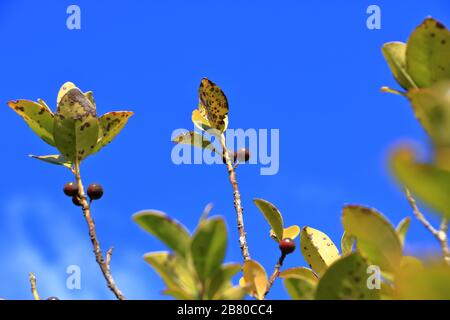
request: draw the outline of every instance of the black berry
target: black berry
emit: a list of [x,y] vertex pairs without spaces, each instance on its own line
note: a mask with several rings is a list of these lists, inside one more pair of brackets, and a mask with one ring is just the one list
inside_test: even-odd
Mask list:
[[87,192],[90,199],[92,200],[96,200],[100,199],[103,195],[104,191],[102,186],[99,184],[91,184],[90,186],[89,184],[88,190]]
[[72,196],[72,201],[75,206],[82,206],[82,204],[78,197],[79,196],[74,196],[73,198]]
[[[229,156],[233,163],[236,162],[237,156],[237,154],[232,151],[228,151]],[[224,164],[226,164],[225,154],[224,156],[223,154],[222,159]]]
[[64,185],[64,189],[63,190],[66,196],[73,197],[78,195],[78,186],[76,183],[72,182],[69,182]]
[[286,238],[279,242],[279,247],[282,253],[285,255],[292,253],[295,249],[296,247],[294,240],[293,240],[289,238]]
[[61,300],[59,298],[52,296],[50,297],[49,297],[45,300]]
[[236,154],[237,160],[240,162],[247,162],[250,158],[250,151],[246,148],[242,148],[238,150]]

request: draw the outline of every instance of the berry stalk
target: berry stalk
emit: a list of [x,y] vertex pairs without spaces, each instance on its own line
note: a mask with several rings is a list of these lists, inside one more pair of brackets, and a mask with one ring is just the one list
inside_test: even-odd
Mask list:
[[119,300],[125,300],[124,296],[115,283],[110,268],[110,262],[112,251],[112,247],[108,252],[106,262],[105,260],[97,237],[94,220],[93,220],[90,209],[90,205],[85,194],[84,188],[81,177],[80,171],[80,167],[78,162],[76,162],[74,167],[73,172],[75,176],[78,187],[78,199],[80,203],[82,208],[83,214],[88,225],[89,233],[92,245],[93,245],[93,251],[96,257],[96,261],[100,267],[100,268],[109,288]]

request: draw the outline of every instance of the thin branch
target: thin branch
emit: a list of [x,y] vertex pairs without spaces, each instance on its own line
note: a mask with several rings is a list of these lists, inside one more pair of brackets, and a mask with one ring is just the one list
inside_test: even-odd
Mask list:
[[29,275],[29,279],[31,287],[31,291],[35,300],[41,300],[37,290],[36,283],[36,278],[34,274],[30,272]]
[[280,273],[280,270],[283,264],[286,254],[282,253],[278,260],[277,264],[276,264],[273,272],[270,278],[269,279],[266,291],[264,295],[264,299],[265,298],[271,289],[275,281],[278,277]]
[[405,192],[406,196],[416,218],[428,229],[433,236],[437,238],[441,247],[443,258],[446,263],[450,265],[450,252],[447,239],[447,234],[448,226],[447,219],[443,218],[439,230],[435,229],[420,211],[415,200],[408,189],[405,188]]
[[236,174],[226,145],[225,136],[222,134],[220,141],[222,148],[229,176],[229,179],[233,189],[234,199],[234,206],[236,211],[237,217],[237,223],[239,235],[239,240],[241,251],[244,261],[249,260],[250,256],[247,243],[246,234],[244,226],[243,213],[243,209],[241,201],[241,198],[236,178]]
[[105,261],[96,233],[95,224],[91,214],[90,205],[85,194],[84,187],[81,178],[79,163],[75,163],[74,172],[76,180],[78,185],[79,193],[79,199],[82,206],[82,211],[88,226],[91,242],[93,246],[93,251],[95,255],[98,264],[107,283],[107,285],[114,294],[118,300],[125,300],[125,298],[121,291],[117,287],[114,280],[109,266],[112,253],[112,249],[109,250],[106,257],[106,261]]

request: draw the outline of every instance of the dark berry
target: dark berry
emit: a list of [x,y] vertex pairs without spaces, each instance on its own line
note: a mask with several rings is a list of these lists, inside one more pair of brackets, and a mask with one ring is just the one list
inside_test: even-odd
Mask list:
[[91,184],[90,186],[89,184],[88,190],[87,192],[90,199],[92,200],[96,200],[100,199],[103,195],[104,191],[102,186],[99,184]]
[[247,162],[250,158],[250,152],[249,150],[245,148],[242,148],[238,150],[236,154],[237,156],[237,160],[240,162]]
[[69,182],[64,185],[64,189],[63,190],[66,196],[73,197],[78,195],[78,186],[76,183],[72,182]]
[[45,300],[61,300],[59,298],[52,296],[50,297],[49,297]]
[[296,246],[294,240],[293,240],[289,238],[286,238],[279,242],[279,247],[282,253],[285,255],[292,253],[295,249]]
[[72,196],[72,201],[75,206],[82,206],[82,204],[78,197],[79,196],[74,196],[73,198]]
[[[237,154],[232,151],[228,151],[229,156],[233,163],[236,162],[237,156]],[[224,164],[226,164],[225,154],[224,156],[223,154],[222,159]]]

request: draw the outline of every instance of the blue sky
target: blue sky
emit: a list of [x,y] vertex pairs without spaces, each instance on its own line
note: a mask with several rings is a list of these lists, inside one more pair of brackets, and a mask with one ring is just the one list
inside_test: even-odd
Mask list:
[[[197,103],[197,90],[201,77],[207,77],[219,84],[226,93],[230,104],[230,128],[280,129],[280,171],[274,176],[261,176],[258,165],[238,167],[238,176],[245,209],[246,226],[251,254],[271,272],[278,255],[276,245],[267,235],[268,225],[252,202],[255,197],[265,198],[278,206],[287,224],[307,225],[322,230],[339,244],[342,231],[340,216],[342,206],[347,203],[358,203],[378,208],[395,224],[412,211],[386,169],[387,153],[395,143],[407,139],[425,145],[426,137],[414,118],[406,99],[378,92],[382,85],[396,86],[379,50],[383,42],[396,40],[405,41],[414,27],[429,14],[450,25],[450,5],[447,0],[423,1],[248,1],[75,1],[1,1],[0,6],[0,41],[2,45],[0,92],[1,139],[0,230],[0,297],[11,299],[31,299],[27,272],[36,272],[40,294],[44,297],[54,295],[66,299],[112,299],[92,255],[85,223],[80,212],[62,192],[62,186],[72,178],[69,171],[30,159],[27,154],[47,154],[55,152],[40,140],[6,104],[11,98],[43,99],[54,109],[58,88],[66,81],[74,81],[83,91],[94,90],[99,114],[114,110],[133,110],[135,115],[117,139],[100,153],[82,164],[85,183],[101,182],[106,190],[104,198],[92,206],[102,248],[115,247],[112,268],[117,283],[129,298],[142,299],[165,298],[160,293],[164,285],[142,258],[145,252],[165,249],[159,242],[139,229],[131,220],[131,215],[139,210],[152,208],[164,211],[193,229],[204,206],[209,202],[214,202],[213,213],[226,217],[230,236],[226,261],[240,261],[231,188],[224,166],[190,165],[175,166],[171,160],[171,132],[178,128],[192,129],[190,115]],[[434,239],[414,220],[407,238],[407,251],[416,254],[426,254],[439,249]],[[66,290],[66,267],[79,264],[82,274],[82,290]],[[382,30],[367,30],[365,9],[372,4],[380,5]],[[72,3],[81,7],[81,30],[67,30],[66,9]],[[278,281],[269,297],[275,299],[288,298],[284,289]],[[305,265],[298,251],[287,259],[285,267]]]

